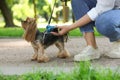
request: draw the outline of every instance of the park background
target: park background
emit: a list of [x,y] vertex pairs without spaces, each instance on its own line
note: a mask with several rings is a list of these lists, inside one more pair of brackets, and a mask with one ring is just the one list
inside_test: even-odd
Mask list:
[[[0,0],[0,38],[1,42],[0,46],[3,48],[0,48],[2,52],[1,53],[1,58],[0,62],[3,66],[2,61],[5,62],[2,56],[3,56],[3,52],[5,55],[5,51],[4,51],[7,45],[8,46],[9,48],[7,51],[6,49],[7,55],[7,57],[10,57],[12,56],[12,60],[15,60],[10,50],[12,50],[11,49],[16,50],[12,47],[16,41],[11,41],[17,38],[18,37],[22,37],[23,33],[23,29],[21,27],[21,20],[25,20],[28,17],[36,17],[38,18],[37,22],[39,30],[40,30],[44,31],[48,22],[54,4],[54,0]],[[0,80],[120,80],[120,70],[118,69],[111,71],[111,69],[107,68],[108,69],[98,68],[97,70],[93,67],[91,67],[91,63],[87,62],[80,62],[80,64],[76,65],[76,67],[72,72],[68,73],[61,72],[58,74],[54,74],[54,72],[45,72],[39,71],[31,73],[27,73],[22,75],[4,75],[0,70]],[[69,11],[67,11],[67,13],[68,15],[64,16],[65,14],[63,11],[65,3],[61,1],[68,1],[66,0],[55,0],[57,1],[56,4],[53,14],[52,18],[51,25],[71,24],[75,21],[73,15],[70,1],[67,2],[67,6],[69,7]],[[69,32],[69,36],[82,36],[78,28]],[[118,60],[108,59],[107,60],[103,58],[103,62],[108,63],[110,63],[111,62],[116,64],[117,63],[119,67],[119,58]],[[103,41],[102,39],[101,41],[99,37],[99,45],[103,45],[105,49],[107,48],[108,44],[107,42],[105,38],[104,40],[104,44]],[[77,42],[77,45],[82,44],[80,45],[81,47],[83,43],[79,43],[76,41],[83,41],[81,37],[80,40],[73,39],[73,42]],[[21,53],[25,54],[23,49],[25,47],[21,46],[22,48],[21,50],[20,48],[15,46],[15,48],[18,48],[18,52],[22,51]],[[95,35],[97,36],[101,36],[96,30],[95,28]],[[73,43],[70,42],[70,46],[71,44],[72,46],[71,52],[74,48],[74,47]],[[11,38],[9,42],[7,41],[9,38],[7,37],[14,37],[16,38],[12,39]],[[63,62],[68,62],[65,60],[59,60],[64,64]],[[7,44],[4,46],[2,46],[3,42]],[[39,64],[35,63],[35,67],[37,65],[42,66],[38,63]],[[52,63],[52,61],[47,64],[54,63],[55,59]],[[42,65],[46,67],[46,64],[43,63]],[[13,45],[11,46],[9,47],[9,46],[8,43],[11,44]],[[7,67],[8,68],[9,68],[8,63],[6,63]],[[75,45],[75,48],[79,48],[79,47]],[[101,62],[97,60],[95,63]],[[6,37],[8,38],[6,39],[2,38],[4,37]],[[71,64],[72,62],[74,66],[74,64],[75,63],[70,61]],[[9,53],[11,55],[8,56],[8,55],[8,51]],[[18,64],[19,60],[17,63],[17,68],[19,63]],[[31,65],[31,63],[28,59],[28,61]],[[55,62],[57,63],[60,65],[62,65],[58,63],[59,62]],[[21,44],[19,45],[25,45],[23,44],[19,43]],[[14,61],[10,61],[11,62],[13,63]],[[28,48],[30,48],[28,44]],[[19,57],[21,57],[17,55],[16,55]],[[5,67],[2,68],[5,69]],[[15,70],[14,68],[13,72]],[[28,56],[27,53],[26,55]],[[23,64],[25,65],[24,62]],[[67,67],[68,69],[68,64]],[[67,18],[65,17],[67,16]],[[101,44],[102,42],[103,44]],[[106,42],[107,44],[105,44]],[[7,42],[4,42],[5,41]],[[6,61],[6,58],[5,59]],[[26,58],[25,59],[26,61]],[[9,61],[9,58],[8,60]]]
[[[1,22],[0,26],[11,27],[17,26],[21,26],[20,21],[26,19],[26,17],[35,17],[35,15],[38,19],[38,20],[39,25],[41,23],[46,23],[48,20],[51,14],[55,0],[2,0],[0,3],[0,10],[1,8],[0,14],[0,18]],[[65,2],[59,1],[61,0],[57,0],[55,6],[55,7],[52,18],[52,22],[58,23],[62,21],[63,21],[62,18],[62,11],[64,3]],[[69,10],[70,14],[69,13],[69,18],[71,18],[71,15],[72,11],[71,13],[70,1],[69,1],[67,6],[69,6]]]
[[[27,17],[31,17],[32,18],[37,17],[37,26],[40,30],[44,31],[48,23],[48,21],[51,15],[51,11],[52,12],[55,1],[55,0],[1,0],[0,3],[0,37],[21,37],[23,33],[23,29],[21,27],[21,20],[25,20]],[[56,3],[54,9],[52,16],[51,25],[58,25],[73,24],[71,23],[75,22],[75,20],[72,12],[71,5],[71,1],[69,0],[56,0]],[[81,31],[80,33],[79,29],[76,29],[69,32],[70,37],[71,36],[82,36]],[[95,35],[97,36],[101,36],[96,30],[95,28]]]

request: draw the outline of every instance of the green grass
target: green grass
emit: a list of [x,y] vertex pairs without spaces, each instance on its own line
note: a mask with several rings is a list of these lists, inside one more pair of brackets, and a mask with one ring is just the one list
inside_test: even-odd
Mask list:
[[0,77],[0,80],[120,80],[120,72],[119,72],[120,70],[118,70],[114,71],[108,68],[102,68],[96,69],[91,66],[90,62],[79,62],[81,63],[77,63],[77,65],[74,69],[73,71],[69,72],[61,72],[56,74],[50,71],[46,72],[48,71],[40,71],[29,73],[24,74],[20,75],[10,75],[12,76],[2,75],[1,73]]
[[23,32],[22,28],[0,28],[0,37],[21,37],[23,33]]
[[[2,28],[1,26],[0,31],[0,37],[22,37],[22,36],[24,32],[22,28]],[[73,30],[69,32],[69,36],[82,36],[82,33],[80,33],[79,29],[74,29],[76,30]],[[96,30],[95,28],[95,35],[97,36],[101,36]],[[44,28],[39,28],[40,31],[44,31],[46,29]]]
[[[0,28],[0,37],[22,37],[22,36],[24,32],[25,31],[21,28]],[[45,29],[40,29],[42,31]]]

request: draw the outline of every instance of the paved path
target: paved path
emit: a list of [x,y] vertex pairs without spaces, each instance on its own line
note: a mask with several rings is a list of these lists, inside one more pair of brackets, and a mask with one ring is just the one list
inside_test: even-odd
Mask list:
[[[31,55],[32,57],[33,50],[30,44],[31,43],[27,43],[25,40],[18,38],[20,39],[0,39],[0,71],[4,74],[22,74],[28,72],[35,71],[40,69],[45,70],[58,72],[61,71],[69,71],[73,69],[74,69],[75,63],[73,60],[74,55],[78,54],[83,49],[85,45],[85,43],[84,39],[80,37],[81,38],[77,37],[79,38],[70,38],[68,42],[66,44],[66,48],[68,49],[72,56],[70,58],[66,59],[62,59],[56,58],[56,54],[58,50],[55,46],[52,46],[47,49],[45,51],[50,58],[50,61],[46,63],[38,63],[35,61],[30,61]],[[120,66],[120,59],[110,59],[102,55],[102,57],[98,60],[93,60],[90,62],[94,65],[92,66],[101,66],[113,68],[116,68]],[[96,38],[99,49],[102,54],[107,53],[110,51],[112,47],[111,44],[108,39],[103,37],[98,37],[100,38]]]

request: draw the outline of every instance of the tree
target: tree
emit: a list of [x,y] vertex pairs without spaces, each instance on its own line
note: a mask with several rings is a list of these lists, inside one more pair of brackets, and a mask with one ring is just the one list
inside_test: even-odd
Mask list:
[[37,17],[38,14],[39,15],[45,18],[46,22],[48,20],[50,13],[50,9],[51,11],[50,5],[46,2],[49,0],[29,0],[30,5],[34,5],[34,11],[36,7],[36,11],[38,12],[35,12]]
[[8,6],[6,2],[6,0],[0,0],[0,9],[5,21],[5,27],[14,27],[15,26],[13,22],[13,16],[11,10]]

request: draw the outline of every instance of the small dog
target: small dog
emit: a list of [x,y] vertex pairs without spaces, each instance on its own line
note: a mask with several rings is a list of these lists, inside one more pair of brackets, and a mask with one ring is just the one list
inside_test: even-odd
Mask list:
[[[22,26],[22,27],[24,30],[25,31],[23,36],[26,41],[31,42],[31,44],[33,48],[35,53],[33,55],[31,60],[33,61],[36,60],[39,62],[45,62],[49,61],[49,59],[47,55],[45,54],[44,50],[51,45],[55,44],[56,46],[59,50],[58,55],[57,53],[57,57],[61,58],[65,58],[70,57],[70,56],[69,52],[65,49],[64,44],[65,39],[67,35],[61,36],[56,36],[50,33],[45,32],[47,31],[43,32],[40,32],[37,28],[36,19],[32,18],[29,18],[29,16],[26,20],[21,22]],[[58,32],[58,29],[57,28],[52,31]]]

